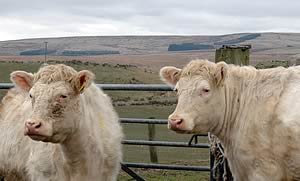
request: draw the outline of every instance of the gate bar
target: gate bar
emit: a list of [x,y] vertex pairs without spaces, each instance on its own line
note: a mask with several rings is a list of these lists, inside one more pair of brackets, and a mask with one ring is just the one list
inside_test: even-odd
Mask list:
[[136,168],[143,168],[160,169],[177,170],[194,171],[202,171],[209,172],[210,170],[210,168],[209,167],[199,166],[194,166],[176,165],[159,164],[147,163],[133,163],[123,162],[123,164],[129,167]]
[[123,140],[122,142],[123,144],[132,145],[142,145],[155,146],[159,146],[176,147],[183,147],[200,148],[210,148],[209,144],[203,143],[194,144],[190,144],[187,142],[178,142],[160,141],[155,141],[137,140]]
[[[167,85],[163,84],[96,84],[98,87],[104,89],[102,90],[120,91],[172,91],[173,89],[173,88]],[[0,83],[0,89],[8,89],[14,87],[14,84],[10,83]]]
[[120,118],[120,122],[123,123],[133,123],[148,124],[168,124],[168,121],[165,119],[148,119],[132,118]]
[[122,162],[121,164],[121,169],[124,171],[133,178],[137,181],[144,181],[146,180],[137,174],[132,170],[124,164]]

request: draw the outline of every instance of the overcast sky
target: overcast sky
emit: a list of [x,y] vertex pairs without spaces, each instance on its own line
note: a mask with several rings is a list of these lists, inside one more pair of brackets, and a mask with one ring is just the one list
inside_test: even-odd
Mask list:
[[7,40],[28,38],[49,37],[74,36],[83,36],[126,35],[216,35],[232,33],[249,32],[300,32],[300,0],[252,0],[250,1],[242,0],[147,0],[0,0],[0,40]]

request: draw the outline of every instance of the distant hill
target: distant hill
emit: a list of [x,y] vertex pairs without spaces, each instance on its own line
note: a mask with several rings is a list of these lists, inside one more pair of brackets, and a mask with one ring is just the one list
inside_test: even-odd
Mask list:
[[155,54],[167,53],[171,46],[171,51],[187,51],[191,50],[210,51],[224,44],[252,44],[252,52],[262,51],[269,53],[277,52],[292,54],[298,54],[300,49],[300,34],[286,33],[243,33],[241,34],[235,34],[216,36],[101,36],[79,37],[44,38],[7,41],[0,41],[0,56],[3,55],[42,55],[44,52],[44,42],[48,41],[48,54],[53,55],[96,55],[109,54],[132,55]]

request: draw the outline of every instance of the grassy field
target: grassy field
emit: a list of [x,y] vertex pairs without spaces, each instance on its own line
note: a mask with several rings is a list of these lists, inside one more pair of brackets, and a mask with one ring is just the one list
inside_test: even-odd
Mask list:
[[[174,94],[170,92],[141,92],[119,91],[106,92],[112,97],[116,109],[120,116],[121,117],[144,118],[159,118],[166,119],[170,113],[174,110],[176,99]],[[85,69],[93,71],[96,75],[96,83],[163,83],[159,80],[158,73],[147,69],[129,65],[121,65],[99,64],[74,62],[68,65],[70,65],[76,69],[81,70]],[[189,149],[183,148],[157,147],[159,163],[169,164],[190,165],[207,166],[209,161],[209,156],[208,149]],[[191,181],[208,180],[208,173],[158,170],[136,169],[136,171],[148,180],[184,180]],[[37,71],[41,64],[39,63],[18,63],[0,62],[0,82],[9,82],[9,74],[15,70],[25,70],[31,72]],[[124,145],[124,161],[129,162],[150,162],[149,154],[149,150],[147,146],[136,146]],[[135,124],[122,124],[126,138],[127,139],[135,139],[148,140],[148,132],[147,125]],[[166,125],[156,125],[156,140],[171,141],[188,141],[192,135],[179,135],[167,129]],[[133,180],[121,171],[119,180]],[[173,104],[164,105],[165,101]],[[158,103],[152,105],[151,101]],[[1,91],[2,96],[6,91]],[[204,137],[203,142],[208,141]]]

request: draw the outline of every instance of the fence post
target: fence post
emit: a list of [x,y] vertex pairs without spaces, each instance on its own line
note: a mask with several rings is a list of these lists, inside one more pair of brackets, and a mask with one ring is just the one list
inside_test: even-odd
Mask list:
[[[216,148],[214,150],[210,150],[212,155],[211,156],[211,169],[215,169],[216,170],[211,170],[210,180],[215,180],[216,177],[218,179],[216,180],[232,181],[233,179],[230,169],[227,163],[227,159],[222,155],[223,149],[221,144],[217,137],[211,137],[210,140],[211,147],[212,147]],[[249,60],[251,45],[223,45],[222,47],[216,50],[215,57],[215,61],[216,63],[222,61],[223,61],[229,64],[242,65],[249,65]],[[216,160],[216,159],[221,160],[222,160],[222,163],[218,162],[220,164],[216,165],[215,166]]]
[[251,46],[252,45],[223,45],[222,47],[216,50],[215,57],[215,62],[218,62],[223,61],[229,64],[242,65],[249,65],[249,57]]
[[[150,157],[150,161],[153,163],[158,163],[158,161],[157,150],[155,146],[149,146]],[[155,139],[155,125],[153,124],[148,124],[148,131],[149,141],[154,141]]]
[[297,58],[295,62],[296,67],[297,66],[300,65],[300,58]]
[[[153,163],[158,163],[158,161],[157,150],[155,146],[149,146],[150,157],[150,161]],[[155,139],[155,124],[148,124],[148,135],[149,141],[154,141]]]

